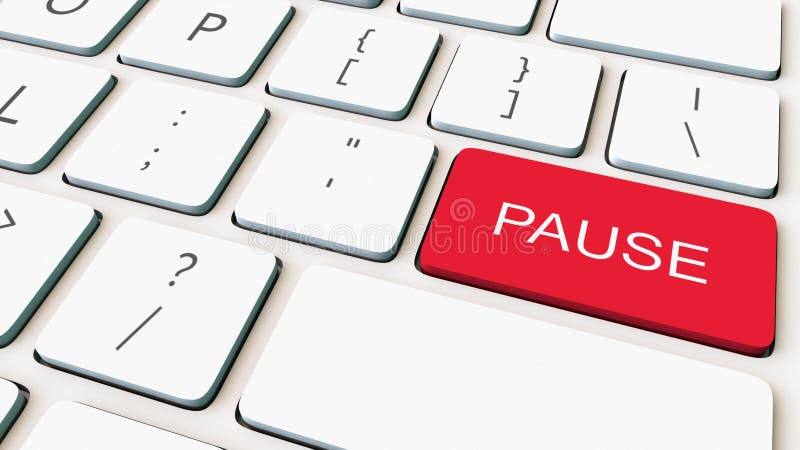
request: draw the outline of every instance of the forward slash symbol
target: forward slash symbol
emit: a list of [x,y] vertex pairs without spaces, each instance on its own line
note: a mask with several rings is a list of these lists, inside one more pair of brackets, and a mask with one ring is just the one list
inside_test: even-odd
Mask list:
[[6,209],[5,208],[4,213],[7,219],[8,223],[1,225],[0,224],[0,229],[2,229],[12,227],[16,225],[16,223],[9,211],[10,210]]

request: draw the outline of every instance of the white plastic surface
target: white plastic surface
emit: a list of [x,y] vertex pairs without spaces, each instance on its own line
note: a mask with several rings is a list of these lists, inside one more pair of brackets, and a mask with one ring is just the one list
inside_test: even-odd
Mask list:
[[663,61],[756,78],[771,80],[777,78],[781,67],[782,7],[781,0],[649,0],[559,0],[549,30],[549,37],[557,42]]
[[36,173],[45,168],[95,109],[114,85],[111,75],[108,71],[81,64],[70,63],[25,52],[2,50],[0,56],[3,66],[0,76],[0,105],[6,105],[0,115],[0,166],[27,173]]
[[772,450],[772,395],[767,383],[755,377],[513,315],[327,267],[311,267],[301,278],[242,396],[238,411],[250,426],[326,449],[369,450],[436,449],[573,450],[577,449],[700,450]]
[[102,121],[65,168],[66,179],[75,185],[189,214],[202,215],[212,208],[267,119],[268,113],[261,104],[239,98],[152,80],[144,80],[130,86],[111,112],[103,116]]
[[235,214],[237,223],[247,228],[373,260],[384,261],[392,259],[399,252],[400,239],[407,226],[434,160],[435,150],[432,141],[380,128],[363,126],[354,122],[335,120],[312,114],[295,115],[284,128],[236,207]]
[[597,58],[567,50],[560,50],[490,38],[470,37],[462,42],[431,113],[431,125],[439,130],[569,157],[576,156],[583,150],[603,67]]
[[627,71],[618,108],[608,155],[610,163],[621,168],[763,198],[771,197],[777,188],[779,173],[780,103],[779,94],[771,88],[644,66],[635,66]]
[[204,408],[211,402],[266,299],[266,294],[278,275],[277,261],[273,255],[253,253],[245,246],[134,218],[121,224],[39,338],[36,348],[37,354],[49,364],[191,409]]
[[[605,68],[586,148],[579,158],[570,159],[436,131],[426,121],[460,42],[470,36],[498,37],[497,33],[443,23],[436,23],[397,14],[397,2],[385,1],[375,9],[365,10],[318,0],[291,0],[297,13],[250,82],[243,88],[233,89],[123,65],[117,61],[120,46],[158,1],[152,0],[102,55],[91,59],[0,40],[0,46],[103,68],[118,76],[120,84],[50,166],[35,177],[0,169],[0,180],[91,205],[104,213],[104,223],[18,339],[0,352],[1,376],[20,382],[36,395],[3,444],[3,450],[20,448],[46,409],[59,400],[80,401],[229,449],[300,450],[304,447],[246,429],[232,419],[243,391],[300,275],[310,266],[324,264],[510,312],[600,336],[604,336],[754,375],[767,380],[774,390],[774,450],[797,450],[800,439],[800,385],[796,382],[800,356],[800,301],[800,282],[794,261],[800,260],[800,237],[791,231],[800,229],[800,176],[800,153],[790,150],[800,147],[800,128],[789,125],[800,122],[794,103],[800,101],[800,71],[787,64],[778,80],[765,82],[596,51],[572,49],[599,57]],[[750,358],[605,321],[424,276],[413,266],[417,249],[455,154],[465,147],[481,147],[503,153],[761,208],[773,213],[779,222],[780,243],[778,259],[778,320],[775,352],[767,359]],[[118,224],[132,217],[143,217],[251,246],[254,252],[271,251],[284,262],[281,276],[216,401],[201,412],[188,411],[41,366],[32,357],[36,339]],[[231,216],[241,196],[289,118],[304,111],[389,129],[433,140],[440,152],[397,259],[381,264],[248,231],[231,224]],[[201,218],[175,213],[71,186],[61,181],[65,165],[134,80],[155,79],[253,100],[271,110],[271,119],[214,209]],[[606,163],[605,152],[622,72],[638,63],[772,87],[778,92],[783,102],[781,144],[781,182],[776,198],[764,200],[618,169]],[[432,26],[443,35],[443,44],[408,116],[404,121],[391,122],[281,98],[264,93],[269,77],[313,11],[333,8],[342,11],[361,11],[386,19]],[[557,1],[542,0],[530,33],[524,36],[501,36],[513,42],[535,44],[554,49],[567,49],[547,39],[546,30]],[[800,1],[784,0],[785,53],[787,60],[799,50]],[[150,112],[160,114],[158,106]]]
[[292,16],[292,7],[287,0],[240,0],[236,1],[196,0],[189,2],[178,0],[161,0],[121,47],[120,56],[121,62],[145,68],[229,86],[240,86],[248,81]]

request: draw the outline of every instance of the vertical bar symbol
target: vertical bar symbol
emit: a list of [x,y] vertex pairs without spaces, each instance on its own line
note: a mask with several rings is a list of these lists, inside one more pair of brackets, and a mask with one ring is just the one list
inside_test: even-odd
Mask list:
[[695,98],[694,107],[694,111],[699,111],[700,90],[699,86],[697,89],[696,87]]

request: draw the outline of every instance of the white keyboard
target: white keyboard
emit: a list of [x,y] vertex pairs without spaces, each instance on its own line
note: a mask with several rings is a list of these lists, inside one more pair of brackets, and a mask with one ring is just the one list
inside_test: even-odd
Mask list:
[[[800,284],[793,262],[800,257],[800,189],[795,106],[800,100],[800,76],[795,68],[799,0],[496,0],[270,0],[1,0],[0,13],[0,450],[211,449],[442,450],[446,449],[653,450],[794,450],[800,446],[800,302]],[[594,282],[598,295],[641,286],[632,276],[651,276],[653,290],[670,291],[661,277],[694,289],[715,288],[715,248],[693,240],[692,230],[712,222],[701,208],[679,211],[673,237],[625,223],[602,224],[586,215],[579,228],[554,212],[525,202],[530,196],[587,192],[568,178],[546,185],[487,167],[468,184],[488,196],[500,182],[518,187],[489,202],[501,215],[468,196],[442,206],[444,187],[455,189],[457,154],[471,147],[760,209],[777,222],[776,309],[772,339],[752,351],[729,349],[710,338],[604,316],[573,298],[557,309],[549,298],[520,300],[499,279],[457,283],[425,275],[421,248],[454,255],[463,265],[506,230],[535,233],[528,257],[560,264],[575,253],[631,273],[630,286],[581,267],[564,275],[578,286]],[[742,284],[763,287],[770,268],[754,256],[762,230],[731,223],[719,229],[738,243],[724,262],[738,268]],[[611,193],[587,210],[636,211],[636,204]],[[697,326],[725,321],[697,305]],[[462,279],[456,265],[440,278]],[[522,251],[501,241],[497,253]],[[446,206],[447,224],[432,220]],[[732,310],[750,298],[730,298]]]

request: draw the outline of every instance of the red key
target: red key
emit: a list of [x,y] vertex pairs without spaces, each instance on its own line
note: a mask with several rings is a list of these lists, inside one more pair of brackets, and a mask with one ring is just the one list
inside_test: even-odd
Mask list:
[[773,215],[758,209],[476,149],[463,150],[454,162],[420,250],[419,267],[426,274],[749,355],[762,356],[770,354],[775,338],[777,227]]

